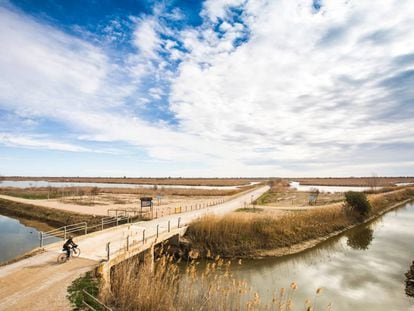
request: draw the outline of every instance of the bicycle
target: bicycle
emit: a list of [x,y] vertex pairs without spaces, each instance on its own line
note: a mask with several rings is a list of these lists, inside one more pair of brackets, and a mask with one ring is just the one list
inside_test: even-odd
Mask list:
[[75,258],[79,257],[80,253],[80,249],[76,246],[75,246],[71,248],[70,249],[70,254],[68,258],[67,255],[67,254],[65,249],[62,249],[62,253],[57,257],[57,262],[60,264],[62,264],[66,262],[70,257],[74,257]]

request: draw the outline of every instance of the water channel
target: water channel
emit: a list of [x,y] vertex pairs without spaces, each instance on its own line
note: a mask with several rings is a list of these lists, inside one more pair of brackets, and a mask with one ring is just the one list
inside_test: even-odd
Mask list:
[[[53,229],[53,228],[43,223],[35,221],[29,221],[16,219],[0,215],[0,263],[17,257],[39,246],[38,230],[47,231]],[[46,242],[52,243],[61,239],[56,238],[51,238]]]
[[323,294],[317,297],[317,310],[326,310],[329,302],[333,303],[333,310],[414,310],[414,299],[405,295],[404,275],[414,258],[414,204],[411,203],[389,213],[371,223],[355,229],[339,237],[330,240],[312,249],[299,254],[277,259],[272,258],[257,260],[244,261],[242,265],[233,265],[233,272],[236,278],[246,280],[253,290],[258,292],[263,302],[270,301],[274,293],[283,287],[287,289],[292,282],[297,282],[298,288],[294,300],[295,306],[292,310],[303,310],[304,303],[307,298],[314,299],[316,289],[320,287],[324,289]]
[[[209,186],[183,185],[143,184],[114,183],[105,183],[83,182],[59,182],[37,181],[16,181],[4,180],[0,185],[2,187],[24,188],[41,187],[56,187],[60,188],[67,187],[88,187],[111,188],[154,188],[155,185],[159,188],[169,188],[192,189],[217,190],[232,190],[240,188],[240,186]],[[250,182],[244,186],[258,184],[258,182]]]

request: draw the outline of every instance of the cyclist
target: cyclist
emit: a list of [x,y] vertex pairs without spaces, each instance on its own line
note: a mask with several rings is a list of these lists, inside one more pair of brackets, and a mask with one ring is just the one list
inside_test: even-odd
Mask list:
[[70,253],[70,248],[77,247],[77,246],[73,241],[73,237],[71,236],[69,236],[67,241],[64,243],[63,248],[66,252],[67,254],[67,258],[69,261]]

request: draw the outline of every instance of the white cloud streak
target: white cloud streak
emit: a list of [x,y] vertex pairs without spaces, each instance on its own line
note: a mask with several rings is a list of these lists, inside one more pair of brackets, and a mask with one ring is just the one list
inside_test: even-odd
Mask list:
[[[408,160],[414,156],[413,95],[408,83],[414,76],[414,9],[412,1],[383,0],[374,7],[371,1],[324,1],[320,11],[315,13],[310,0],[253,1],[209,0],[202,5],[204,22],[200,27],[174,30],[161,22],[156,14],[162,14],[158,7],[153,16],[137,17],[133,40],[138,53],[127,55],[124,64],[114,64],[104,50],[10,9],[0,8],[0,107],[23,117],[45,117],[62,123],[71,128],[81,141],[124,142],[144,149],[151,158],[172,161],[198,161],[206,168],[183,170],[175,173],[185,175],[305,175],[370,174],[375,164],[386,174],[398,163],[404,163],[407,172],[414,173],[414,165]],[[130,104],[132,97],[142,106],[151,106],[149,99],[158,100],[169,95],[169,107],[178,124],[173,128],[161,121],[154,125],[137,116]],[[171,90],[167,95],[164,87],[151,86],[147,95],[138,92],[149,75],[159,82],[170,84]],[[33,142],[33,146],[78,151],[75,146]],[[30,146],[30,142],[16,136],[8,136],[9,144]],[[168,68],[169,61],[181,61],[177,71]],[[167,33],[177,40],[161,39],[160,33]],[[234,6],[240,9],[236,20],[231,10]],[[394,152],[387,150],[394,144]],[[182,18],[179,11],[173,15]]]

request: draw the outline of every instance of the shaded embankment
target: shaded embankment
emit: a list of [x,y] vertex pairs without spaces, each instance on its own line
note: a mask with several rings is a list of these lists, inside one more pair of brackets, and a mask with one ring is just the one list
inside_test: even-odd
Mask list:
[[414,198],[414,188],[408,188],[386,193],[369,196],[372,208],[370,213],[365,220],[349,212],[341,206],[294,213],[279,217],[272,217],[253,214],[248,216],[235,214],[224,217],[209,216],[196,221],[189,226],[186,236],[190,241],[192,251],[202,256],[243,257],[276,256],[294,253],[312,247],[321,242],[348,229],[377,217],[395,205]]
[[96,225],[100,223],[102,217],[97,217],[92,215],[80,214],[70,212],[66,211],[49,208],[27,204],[20,203],[0,198],[0,214],[7,216],[13,217],[17,217],[32,220],[37,220],[48,224],[52,226],[57,227],[78,223],[82,222],[86,222],[90,225]]

